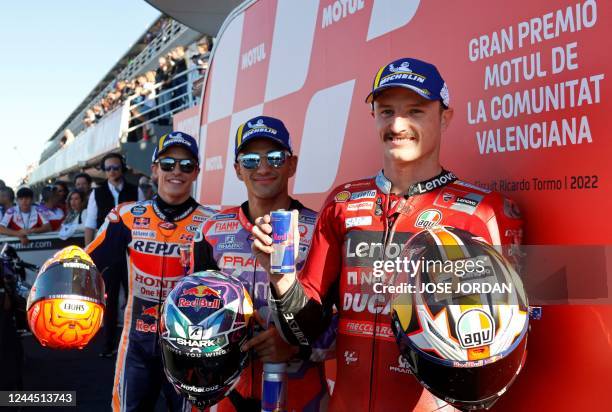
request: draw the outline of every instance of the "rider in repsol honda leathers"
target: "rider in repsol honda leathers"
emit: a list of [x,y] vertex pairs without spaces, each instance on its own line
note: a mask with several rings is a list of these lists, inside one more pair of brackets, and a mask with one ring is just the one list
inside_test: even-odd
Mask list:
[[198,151],[196,142],[191,136],[178,132],[173,132],[160,139],[153,155],[152,173],[158,180],[159,194],[151,200],[120,204],[109,213],[97,236],[86,250],[102,272],[128,254],[128,299],[125,311],[124,327],[118,352],[113,389],[112,407],[114,411],[154,410],[161,389],[164,393],[169,409],[173,411],[190,410],[190,405],[173,388],[164,375],[158,339],[158,322],[161,304],[175,284],[185,275],[187,262],[181,262],[180,247],[189,245],[199,227],[215,212],[198,204],[190,195],[193,183],[199,172]]
[[[339,301],[339,322],[337,342],[337,376],[329,408],[334,411],[447,410],[454,409],[427,392],[411,375],[405,360],[401,357],[390,326],[389,311],[390,294],[374,293],[372,272],[376,260],[395,260],[410,235],[438,224],[453,226],[468,231],[493,245],[506,245],[506,254],[515,255],[520,241],[522,222],[517,208],[510,200],[457,179],[454,174],[443,169],[439,161],[440,140],[452,117],[446,85],[434,65],[413,59],[401,59],[382,67],[377,74],[367,102],[372,102],[373,114],[383,151],[383,169],[374,177],[342,184],[331,192],[320,213],[306,265],[299,275],[270,275],[273,291],[270,305],[285,337],[295,344],[308,346],[320,332],[322,315],[335,301]],[[261,264],[268,267],[271,247],[269,216],[264,216],[254,228],[254,250]]]
[[261,399],[262,362],[276,362],[291,361],[288,367],[288,394],[286,407],[288,411],[323,411],[329,398],[323,360],[333,356],[333,348],[335,341],[335,324],[324,331],[315,344],[305,352],[299,352],[299,346],[292,346],[283,341],[271,320],[268,301],[270,287],[266,271],[257,261],[251,251],[253,219],[277,209],[299,210],[298,226],[300,234],[299,253],[296,263],[298,268],[302,267],[308,253],[316,219],[316,213],[288,195],[288,179],[294,175],[297,165],[297,157],[293,155],[288,131],[280,120],[265,116],[259,116],[246,122],[238,128],[235,145],[235,167],[238,178],[243,181],[247,189],[248,200],[240,206],[223,210],[209,219],[195,238],[192,255],[192,267],[194,271],[210,269],[220,270],[241,280],[250,294],[264,327],[243,349],[253,347],[257,356],[242,374],[236,388],[240,397],[232,396],[216,405],[217,411],[241,411],[243,399]]

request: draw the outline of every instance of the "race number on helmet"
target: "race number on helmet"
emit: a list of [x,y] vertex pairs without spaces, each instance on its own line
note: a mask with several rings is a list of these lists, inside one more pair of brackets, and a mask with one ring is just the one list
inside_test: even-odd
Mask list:
[[163,305],[160,322],[160,340],[164,370],[170,382],[194,405],[201,408],[217,403],[229,393],[248,361],[248,353],[240,351],[240,347],[249,337],[249,324],[253,311],[251,298],[239,280],[216,271],[206,271],[193,274],[182,279],[169,294]]
[[76,246],[70,246],[61,250],[43,264],[32,287],[28,298],[27,307],[28,321],[33,334],[43,346],[59,349],[81,349],[88,344],[101,327],[105,305],[105,298],[104,283],[101,275],[86,252]]
[[520,371],[525,359],[529,315],[527,301],[520,278],[510,264],[494,247],[474,238],[470,233],[449,227],[436,227],[418,233],[409,239],[403,250],[402,258],[406,260],[401,272],[395,274],[392,301],[392,326],[401,352],[413,373],[423,386],[439,398],[463,410],[490,408],[493,404],[510,386]]

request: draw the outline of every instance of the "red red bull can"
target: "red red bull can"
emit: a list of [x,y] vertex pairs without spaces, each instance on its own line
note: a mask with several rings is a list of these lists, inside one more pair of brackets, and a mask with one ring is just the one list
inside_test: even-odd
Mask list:
[[295,273],[295,256],[294,233],[294,228],[297,223],[295,217],[298,217],[290,211],[282,210],[272,211],[270,215],[271,219],[273,245],[273,251],[271,255],[271,272],[276,274]]
[[266,363],[263,365],[262,386],[262,397],[261,412],[286,412],[287,385],[286,363]]

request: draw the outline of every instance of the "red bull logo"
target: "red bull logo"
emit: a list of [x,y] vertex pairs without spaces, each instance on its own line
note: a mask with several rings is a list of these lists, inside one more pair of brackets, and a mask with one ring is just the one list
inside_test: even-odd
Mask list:
[[[208,308],[217,309],[220,307],[221,300],[221,296],[220,292],[207,286],[201,285],[185,290],[181,296],[177,302],[179,307]],[[196,299],[188,299],[183,296],[192,296]]]
[[156,319],[159,319],[159,305],[156,305],[142,309],[142,315],[146,315],[152,317]]
[[194,296],[202,298],[202,297],[211,296],[220,299],[222,294],[216,290],[204,285],[194,287],[184,290],[182,296]]

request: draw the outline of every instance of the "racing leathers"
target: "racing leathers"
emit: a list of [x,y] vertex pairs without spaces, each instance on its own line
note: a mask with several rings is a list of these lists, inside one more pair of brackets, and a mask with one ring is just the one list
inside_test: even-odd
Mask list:
[[[265,268],[258,264],[251,250],[252,238],[251,230],[253,225],[249,218],[248,201],[238,207],[230,208],[222,211],[210,218],[203,226],[202,234],[196,235],[192,256],[192,267],[194,271],[207,270],[218,270],[240,279],[251,296],[258,313],[267,324],[272,324],[268,303],[270,286]],[[322,411],[328,400],[328,392],[323,360],[333,357],[336,328],[332,322],[329,327],[322,332],[314,344],[298,356],[303,360],[295,359],[288,364],[288,386],[287,411]],[[305,207],[298,201],[292,200],[290,208],[299,210],[298,226],[300,234],[299,253],[296,263],[297,268],[301,268],[308,253],[316,219],[316,212]],[[236,389],[243,398],[261,399],[262,362],[255,357],[241,376]],[[236,411],[235,406],[226,398],[216,406],[216,411]]]
[[215,212],[198,204],[191,198],[178,206],[169,205],[156,196],[153,200],[120,204],[108,214],[96,237],[87,250],[101,272],[127,258],[128,266],[128,297],[124,317],[124,325],[118,352],[113,389],[112,407],[114,411],[153,410],[161,388],[172,411],[189,410],[187,402],[177,394],[164,376],[157,333],[161,304],[175,284],[185,275],[189,262],[181,261],[180,246],[188,247],[199,227]]
[[391,276],[382,279],[372,277],[374,262],[378,260],[393,260],[401,254],[403,246],[412,234],[437,225],[446,225],[465,230],[493,245],[506,245],[506,256],[515,257],[522,233],[522,222],[518,209],[509,199],[457,179],[453,173],[446,171],[428,180],[412,185],[406,196],[391,194],[391,183],[381,171],[375,177],[351,182],[338,187],[330,194],[319,215],[308,259],[296,282],[281,296],[273,295],[270,302],[275,320],[289,341],[307,347],[320,332],[320,318],[330,305],[336,303],[340,312],[336,350],[337,356],[337,375],[329,409],[333,411],[386,411],[405,410],[432,411],[445,404],[423,389],[411,375],[406,360],[401,356],[392,332],[390,320],[390,294],[375,293],[373,283],[378,282],[391,282]]

